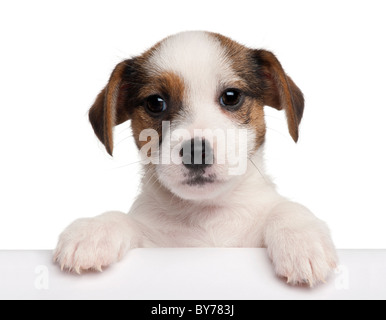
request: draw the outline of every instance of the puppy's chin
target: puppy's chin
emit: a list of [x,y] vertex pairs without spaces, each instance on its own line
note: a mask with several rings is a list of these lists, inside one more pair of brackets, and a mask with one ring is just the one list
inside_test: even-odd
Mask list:
[[228,190],[230,189],[233,184],[232,179],[227,178],[225,179],[219,179],[214,176],[206,176],[200,175],[184,177],[172,177],[158,172],[158,181],[167,189],[174,195],[182,199],[187,200],[201,201],[218,199]]
[[230,181],[225,182],[225,181],[220,182],[216,181],[214,182],[195,183],[189,184],[183,183],[178,185],[172,186],[168,186],[169,190],[174,194],[183,199],[188,200],[201,201],[208,200],[212,200],[220,197],[229,187]]

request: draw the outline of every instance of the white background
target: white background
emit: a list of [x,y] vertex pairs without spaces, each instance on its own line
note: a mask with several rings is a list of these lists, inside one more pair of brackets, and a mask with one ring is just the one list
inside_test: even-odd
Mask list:
[[268,134],[266,156],[269,173],[273,175],[281,193],[308,206],[319,217],[329,223],[337,248],[386,248],[385,162],[386,112],[385,92],[386,56],[386,25],[384,1],[242,1],[200,1],[38,1],[14,1],[0,2],[0,249],[52,249],[61,230],[76,218],[96,215],[111,209],[128,210],[138,190],[139,174],[138,158],[127,123],[116,129],[115,158],[109,157],[94,135],[87,117],[87,112],[96,96],[106,83],[114,66],[123,59],[139,54],[166,36],[185,30],[207,30],[222,33],[248,46],[273,50],[286,70],[305,94],[306,106],[298,144],[293,143],[287,131],[284,115],[267,107]]

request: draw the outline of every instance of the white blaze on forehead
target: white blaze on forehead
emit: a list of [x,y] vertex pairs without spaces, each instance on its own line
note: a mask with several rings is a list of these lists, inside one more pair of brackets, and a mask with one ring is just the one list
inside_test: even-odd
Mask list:
[[149,61],[149,71],[156,74],[168,71],[174,72],[183,79],[185,86],[185,97],[190,108],[195,107],[198,103],[213,102],[219,88],[219,86],[235,81],[239,79],[232,70],[230,61],[226,54],[226,50],[214,36],[206,32],[197,31],[195,32],[186,32],[175,35],[165,39],[153,53]]

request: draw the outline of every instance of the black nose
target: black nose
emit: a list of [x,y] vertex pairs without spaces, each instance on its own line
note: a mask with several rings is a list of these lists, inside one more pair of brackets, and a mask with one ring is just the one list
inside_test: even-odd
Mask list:
[[213,151],[211,146],[209,142],[204,139],[195,138],[189,141],[185,141],[182,145],[180,152],[180,156],[182,157],[182,162],[187,169],[194,170],[198,170],[212,165],[214,160]]

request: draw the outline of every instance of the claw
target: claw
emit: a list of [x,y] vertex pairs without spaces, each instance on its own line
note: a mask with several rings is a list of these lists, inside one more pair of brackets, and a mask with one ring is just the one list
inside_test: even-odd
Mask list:
[[75,268],[75,272],[79,275],[81,274],[81,270],[80,266],[76,266]]

